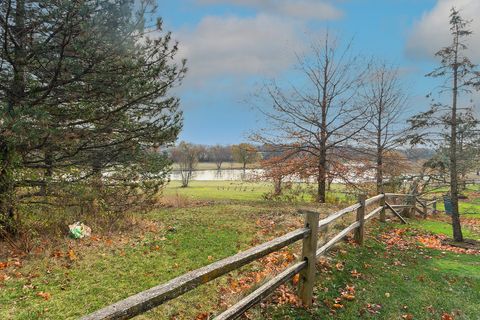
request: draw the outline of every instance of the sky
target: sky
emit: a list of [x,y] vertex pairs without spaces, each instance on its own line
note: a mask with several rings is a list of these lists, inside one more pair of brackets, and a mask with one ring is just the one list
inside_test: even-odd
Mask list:
[[251,97],[264,84],[272,80],[296,83],[301,76],[294,71],[298,56],[307,53],[310,43],[320,40],[326,31],[345,41],[353,40],[354,54],[388,62],[399,69],[404,87],[410,95],[408,109],[405,113],[405,117],[428,108],[429,104],[425,96],[436,88],[439,82],[424,76],[436,66],[434,54],[438,49],[449,44],[448,18],[450,9],[454,5],[466,19],[473,19],[470,29],[475,32],[469,42],[471,60],[480,64],[480,17],[480,0],[158,0],[158,15],[162,17],[165,29],[171,31],[174,39],[179,41],[179,58],[186,58],[189,70],[183,83],[173,92],[181,98],[181,107],[184,113],[184,127],[179,140],[202,144],[230,144],[248,141],[249,134],[264,124],[261,115],[252,108]]

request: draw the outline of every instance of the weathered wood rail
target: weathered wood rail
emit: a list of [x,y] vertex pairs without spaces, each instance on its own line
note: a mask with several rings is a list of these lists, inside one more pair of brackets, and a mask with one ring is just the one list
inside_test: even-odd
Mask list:
[[[119,319],[129,319],[141,314],[219,277],[298,241],[302,240],[302,254],[301,259],[265,283],[227,310],[218,315],[215,319],[220,320],[235,319],[273,292],[276,288],[292,279],[296,274],[300,274],[299,285],[299,295],[304,305],[311,306],[313,297],[313,286],[315,278],[315,263],[317,258],[321,256],[333,246],[353,231],[355,240],[358,244],[363,245],[365,223],[376,215],[380,213],[380,221],[385,221],[385,208],[389,210],[404,223],[407,222],[395,208],[416,208],[416,202],[420,203],[423,209],[421,213],[426,214],[427,206],[433,205],[434,210],[436,206],[436,200],[422,200],[415,197],[417,201],[409,205],[393,205],[385,200],[389,197],[412,197],[412,195],[385,193],[366,199],[364,195],[359,196],[358,203],[338,211],[319,221],[319,216],[318,212],[305,211],[305,227],[301,228],[232,256],[223,259],[175,278],[163,284],[154,287],[129,297],[83,317],[82,320]],[[356,212],[356,218],[354,222],[318,247],[318,235],[321,230],[325,231],[328,225],[347,214]],[[369,212],[365,213],[368,207],[379,202],[379,205]]]

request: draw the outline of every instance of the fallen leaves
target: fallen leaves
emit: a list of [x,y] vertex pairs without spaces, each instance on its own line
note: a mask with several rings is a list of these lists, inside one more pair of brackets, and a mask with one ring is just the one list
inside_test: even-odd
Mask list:
[[[413,229],[393,229],[380,235],[379,234],[379,239],[386,244],[388,248],[394,247],[399,250],[403,251],[412,248],[419,247],[418,243],[420,243],[422,247],[439,250],[452,252],[466,254],[480,254],[480,250],[468,249],[456,247],[448,244],[446,241],[449,237],[439,234],[429,234]],[[394,266],[406,266],[399,261],[395,261]],[[407,230],[409,231],[409,235],[405,234]],[[427,255],[425,258],[429,258]]]
[[195,318],[195,320],[206,320],[210,319],[210,313],[206,312],[205,312],[198,314]]
[[350,273],[352,277],[357,279],[361,277],[361,273],[359,272],[355,269],[353,269]]
[[301,304],[300,300],[296,293],[292,291],[288,286],[282,285],[277,289],[277,293],[274,297],[274,303],[278,305],[281,305],[288,304],[296,306],[300,306]]
[[0,274],[0,282],[6,281],[7,280],[11,278],[5,274],[1,273]]
[[69,261],[70,259],[70,261],[74,261],[78,258],[77,257],[73,249],[69,249],[67,253]]
[[331,313],[335,314],[337,310],[344,308],[344,304],[345,302],[354,301],[356,297],[355,296],[355,287],[352,285],[348,285],[348,283],[345,287],[339,290],[340,294],[340,296],[334,299],[333,298],[333,302],[330,300],[326,299],[323,301],[325,305],[329,308]]
[[350,294],[342,294],[342,296],[341,297],[346,300],[349,301],[353,301],[355,298],[355,296]]
[[365,311],[369,312],[371,314],[379,314],[382,307],[380,304],[372,304],[368,303],[361,311],[361,313],[365,313]]
[[46,302],[47,301],[51,298],[51,294],[47,292],[46,292],[41,291],[36,294],[36,295],[43,298]]
[[401,319],[408,320],[413,320],[414,318],[415,317],[411,314],[405,314],[401,316],[403,318]]
[[441,320],[454,320],[454,318],[451,314],[447,313],[443,313],[441,317]]
[[343,271],[344,269],[345,263],[343,262],[337,262],[335,266],[338,271]]
[[468,249],[458,247],[450,245],[445,243],[448,237],[444,235],[417,235],[416,240],[426,247],[431,249],[435,249],[439,250],[465,254],[472,254],[476,255],[480,254],[480,250]]
[[[248,290],[255,284],[260,282],[269,275],[277,273],[284,270],[287,267],[295,260],[295,256],[288,250],[284,250],[275,252],[259,260],[263,268],[248,272],[243,276],[237,279],[230,278],[228,287],[223,289],[224,293],[237,293]],[[299,281],[299,276],[297,276],[295,281]],[[290,298],[285,298],[284,301],[291,300]],[[212,256],[209,260],[213,260]]]

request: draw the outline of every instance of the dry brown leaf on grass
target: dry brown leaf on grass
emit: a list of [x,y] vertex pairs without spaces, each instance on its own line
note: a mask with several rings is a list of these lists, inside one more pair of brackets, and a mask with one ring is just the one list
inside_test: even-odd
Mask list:
[[67,254],[70,261],[73,261],[77,259],[77,257],[73,249],[69,249]]
[[454,320],[454,318],[451,314],[445,313],[443,313],[441,317],[441,320]]
[[348,301],[353,301],[355,298],[355,296],[350,294],[342,294],[342,298]]
[[41,291],[37,293],[37,296],[41,297],[45,300],[47,301],[51,298],[51,294],[47,292],[46,292]]
[[207,312],[202,313],[198,314],[195,318],[195,320],[206,320],[210,318],[210,314]]
[[357,278],[357,279],[360,278],[361,274],[360,272],[359,272],[355,269],[350,272],[352,277]]
[[8,280],[10,277],[5,274],[1,273],[0,274],[0,282]]
[[382,307],[381,305],[377,304],[372,304],[368,303],[366,306],[365,310],[372,314],[377,314],[381,313],[379,311]]
[[337,270],[340,271],[344,270],[344,267],[345,263],[343,262],[338,262],[337,264],[336,262],[336,266],[335,264]]

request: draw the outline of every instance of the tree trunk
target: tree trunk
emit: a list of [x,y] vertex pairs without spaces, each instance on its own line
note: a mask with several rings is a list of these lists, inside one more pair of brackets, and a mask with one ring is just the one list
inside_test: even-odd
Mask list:
[[48,189],[51,179],[53,175],[53,170],[52,165],[53,167],[53,156],[50,150],[46,150],[48,151],[45,151],[45,164],[46,168],[44,172],[44,176],[43,183],[45,183],[41,186],[40,193],[43,196],[47,196],[49,191]]
[[318,168],[317,187],[317,201],[320,203],[325,203],[326,201],[326,179],[327,181],[326,172],[326,157],[325,152],[321,152],[321,154],[319,160]]
[[274,181],[274,196],[278,196],[281,195],[282,191],[282,178],[275,178]]
[[2,141],[1,152],[1,160],[2,169],[0,172],[0,208],[1,212],[0,221],[0,229],[11,235],[15,235],[17,228],[15,221],[14,196],[15,187],[14,189],[13,168],[13,154],[14,154],[10,144],[6,141]]
[[452,219],[453,237],[456,242],[463,242],[463,236],[460,223],[458,201],[458,185],[457,162],[457,107],[458,85],[458,45],[458,34],[455,39],[456,48],[455,53],[455,62],[453,68],[453,82],[451,124],[450,151],[450,183],[452,207]]
[[383,178],[383,159],[382,136],[382,107],[383,101],[381,98],[379,109],[377,121],[377,143],[376,176],[376,188],[377,194],[384,193]]
[[[12,28],[16,42],[13,56],[15,65],[13,69],[14,75],[9,92],[7,92],[7,111],[4,116],[3,123],[7,128],[11,128],[14,124],[16,106],[20,105],[25,91],[25,53],[24,49],[25,41],[25,0],[17,0],[15,11],[15,26]],[[1,159],[0,182],[0,227],[10,234],[15,234],[17,228],[15,220],[15,185],[14,174],[15,164],[14,166],[16,152],[14,143],[10,142],[8,137],[2,137],[0,144]]]

